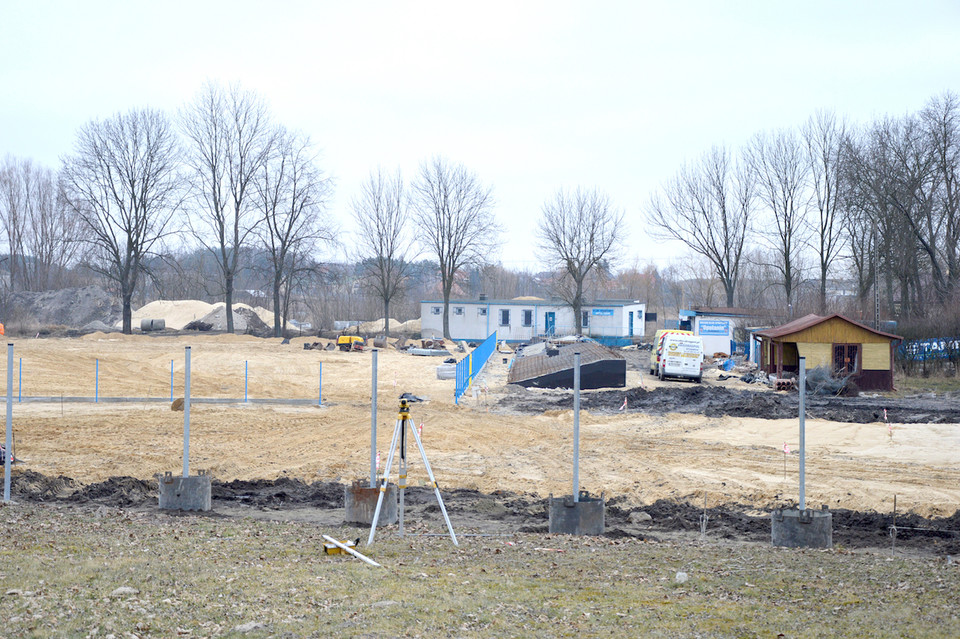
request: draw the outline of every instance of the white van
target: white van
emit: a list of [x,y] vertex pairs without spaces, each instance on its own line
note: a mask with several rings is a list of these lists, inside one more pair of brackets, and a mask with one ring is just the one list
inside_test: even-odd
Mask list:
[[660,358],[657,373],[660,380],[670,377],[691,379],[697,383],[701,382],[702,376],[703,354],[703,345],[701,337],[692,335],[668,334],[663,337]]
[[658,370],[664,336],[672,334],[687,335],[693,335],[692,331],[681,330],[677,329],[661,329],[656,331],[653,342],[653,346],[650,357],[650,374],[656,376],[660,373]]

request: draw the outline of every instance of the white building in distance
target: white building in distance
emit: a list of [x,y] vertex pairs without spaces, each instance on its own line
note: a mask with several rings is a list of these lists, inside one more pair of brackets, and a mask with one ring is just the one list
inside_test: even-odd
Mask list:
[[[478,300],[450,300],[450,336],[456,340],[480,341],[496,331],[500,341],[526,342],[539,337],[571,335],[575,332],[574,310],[563,302],[533,297],[523,297],[506,300],[487,299],[483,294]],[[644,336],[645,316],[645,304],[627,300],[598,300],[582,307],[582,333],[608,345],[625,345],[639,341]],[[435,300],[421,301],[421,335],[426,338],[443,336],[443,302]]]

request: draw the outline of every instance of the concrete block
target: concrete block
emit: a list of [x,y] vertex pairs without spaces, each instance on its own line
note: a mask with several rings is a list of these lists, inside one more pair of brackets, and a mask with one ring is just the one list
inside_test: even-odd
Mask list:
[[605,530],[605,501],[602,493],[599,498],[591,498],[588,492],[581,490],[578,501],[574,501],[573,495],[555,498],[551,495],[549,499],[549,522],[548,529],[550,533],[560,533],[578,535],[602,535]]
[[212,510],[211,485],[211,476],[204,471],[200,471],[198,475],[189,477],[175,476],[169,471],[162,476],[158,476],[160,493],[159,498],[159,508],[170,510],[199,511],[208,511]]
[[832,548],[832,515],[825,506],[820,510],[776,509],[771,516],[772,545],[776,546],[796,548],[802,547],[815,548]]
[[[353,484],[345,486],[345,522],[366,525],[372,525],[380,490],[379,485],[370,489],[368,480],[356,480]],[[378,526],[395,524],[398,520],[398,486],[394,484],[388,484],[384,493],[384,497],[378,521]]]

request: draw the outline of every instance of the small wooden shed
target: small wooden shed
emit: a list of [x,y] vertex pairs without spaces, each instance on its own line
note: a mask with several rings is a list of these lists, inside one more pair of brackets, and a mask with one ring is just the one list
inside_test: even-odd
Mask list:
[[796,372],[799,368],[799,357],[806,357],[806,368],[827,367],[834,375],[849,376],[863,390],[893,390],[894,347],[901,337],[873,329],[838,314],[823,316],[811,314],[786,324],[757,332],[756,336],[761,342],[760,367],[768,373],[780,377],[785,372]]

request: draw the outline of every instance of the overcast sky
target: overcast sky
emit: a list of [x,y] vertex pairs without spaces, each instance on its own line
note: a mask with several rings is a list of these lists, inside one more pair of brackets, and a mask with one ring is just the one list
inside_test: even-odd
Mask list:
[[467,166],[494,190],[496,216],[506,231],[498,258],[510,267],[534,268],[532,238],[543,203],[560,188],[598,187],[627,213],[625,263],[654,261],[661,266],[684,249],[650,241],[642,221],[643,208],[656,187],[716,143],[739,147],[758,131],[799,125],[818,109],[831,109],[857,123],[918,110],[933,94],[960,90],[960,3],[955,0],[899,2],[774,1],[738,2],[426,2],[182,2],[0,1],[0,156],[9,153],[56,167],[83,123],[137,107],[163,108],[173,115],[209,79],[261,92],[282,124],[308,133],[322,150],[322,167],[337,180],[330,213],[344,221],[361,183],[377,165],[414,177],[420,162],[437,154]]

